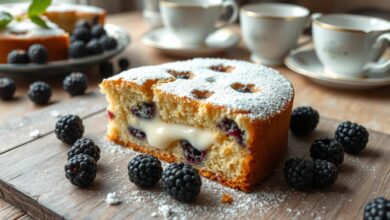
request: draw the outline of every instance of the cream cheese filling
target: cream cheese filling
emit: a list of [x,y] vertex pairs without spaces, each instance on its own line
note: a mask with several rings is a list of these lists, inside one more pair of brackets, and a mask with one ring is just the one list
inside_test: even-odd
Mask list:
[[134,125],[134,127],[141,130],[145,133],[148,144],[156,148],[161,149],[166,149],[171,144],[176,141],[181,140],[186,140],[190,142],[193,147],[199,151],[205,151],[214,143],[216,134],[213,132],[202,129],[196,128],[192,126],[184,125],[177,124],[167,123],[161,120],[160,117],[157,116],[150,120],[141,120],[137,119]]

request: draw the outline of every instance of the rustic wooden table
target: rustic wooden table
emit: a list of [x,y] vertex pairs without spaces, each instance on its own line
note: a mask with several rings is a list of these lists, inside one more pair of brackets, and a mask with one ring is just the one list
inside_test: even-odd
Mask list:
[[[378,131],[388,134],[390,133],[390,86],[364,91],[352,91],[336,90],[318,85],[295,73],[284,67],[278,67],[276,68],[292,81],[296,91],[295,106],[302,105],[310,105],[319,110],[320,115],[340,120],[348,120],[355,121],[364,125],[369,129]],[[108,17],[108,23],[112,23],[124,27],[130,34],[132,38],[132,42],[128,49],[118,57],[127,57],[131,62],[131,67],[135,67],[153,64],[158,64],[176,60],[178,59],[160,54],[156,51],[141,44],[140,41],[143,33],[149,29],[143,21],[140,13],[126,13]],[[4,102],[0,102],[0,124],[17,117],[24,116],[48,106],[35,106],[27,97],[27,92],[28,86],[34,79],[16,79],[17,87],[16,98],[10,101]],[[30,217],[20,210],[0,199],[0,219],[29,219]],[[62,78],[55,78],[51,79],[44,79],[53,86],[53,92],[52,103],[65,101],[72,98],[66,94],[62,88]],[[228,51],[218,56],[227,58],[249,60],[249,53],[242,42],[237,48]],[[90,80],[89,91],[96,90],[100,79],[96,66],[87,73]],[[239,27],[233,27],[235,31],[239,32]]]

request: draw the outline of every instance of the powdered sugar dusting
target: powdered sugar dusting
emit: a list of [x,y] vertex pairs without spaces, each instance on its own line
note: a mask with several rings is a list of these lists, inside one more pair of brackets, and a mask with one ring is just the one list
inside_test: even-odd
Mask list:
[[[211,103],[218,106],[223,106],[233,111],[246,111],[248,117],[259,118],[265,118],[281,111],[293,97],[293,89],[292,84],[275,70],[264,66],[243,61],[222,59],[202,58],[198,58],[192,60],[169,63],[157,66],[150,66],[132,69],[108,79],[113,80],[122,79],[142,85],[149,80],[165,79],[175,79],[168,71],[173,70],[179,72],[191,72],[191,79],[177,79],[171,82],[161,84],[155,87],[159,90],[182,97],[197,99],[193,94],[193,91],[208,91],[213,94],[199,102]],[[257,91],[251,93],[238,91],[231,86],[236,83],[243,85],[253,85]],[[229,66],[234,68],[228,72],[220,72],[209,68],[215,66]]]

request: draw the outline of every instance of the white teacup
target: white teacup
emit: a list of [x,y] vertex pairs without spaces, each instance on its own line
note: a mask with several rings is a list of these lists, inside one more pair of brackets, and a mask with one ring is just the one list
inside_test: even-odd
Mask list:
[[328,15],[320,15],[313,19],[313,38],[316,54],[323,65],[326,73],[341,75],[347,77],[363,77],[368,71],[377,72],[383,72],[390,68],[390,60],[380,63],[377,62],[384,52],[386,45],[386,41],[390,41],[390,22],[382,19],[358,15],[340,14],[330,14]]
[[241,9],[240,16],[241,27],[243,38],[247,47],[252,53],[251,59],[256,62],[259,62],[268,65],[279,65],[283,63],[284,58],[292,48],[296,46],[298,38],[309,20],[309,10],[303,7],[291,4],[273,3],[256,3],[244,5]]
[[[197,45],[204,44],[205,40],[209,34],[232,23],[237,19],[238,13],[238,6],[234,0],[222,1],[224,0],[160,0],[160,9],[164,25],[182,44],[189,45]],[[215,26],[222,12],[228,7],[232,7],[232,13],[229,19],[223,24],[219,26]]]

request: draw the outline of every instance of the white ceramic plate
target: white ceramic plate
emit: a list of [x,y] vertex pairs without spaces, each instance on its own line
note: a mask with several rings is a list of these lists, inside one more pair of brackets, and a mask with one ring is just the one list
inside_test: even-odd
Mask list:
[[333,75],[328,74],[323,72],[323,66],[320,61],[319,61],[313,48],[309,48],[305,49],[300,49],[292,51],[289,55],[285,60],[285,65],[290,69],[301,75],[306,77],[319,84],[335,88],[346,89],[369,89],[382,86],[390,85],[390,73],[384,73],[376,75],[367,74],[370,75],[366,78],[344,78],[339,76]]
[[118,43],[117,49],[106,51],[102,54],[82,58],[62,60],[56,61],[52,61],[45,64],[0,64],[0,73],[4,75],[20,77],[33,77],[37,76],[44,77],[60,75],[73,71],[78,70],[101,63],[101,62],[109,59],[122,52],[130,43],[130,37],[127,31],[115,25],[110,24],[106,24],[105,28],[108,34],[116,39]]
[[213,33],[206,39],[205,44],[197,46],[191,46],[182,44],[164,28],[153,30],[146,33],[142,38],[142,43],[148,46],[156,49],[166,54],[179,57],[189,57],[208,56],[222,52],[237,45],[240,40],[240,36],[229,29],[225,29],[219,30]]

